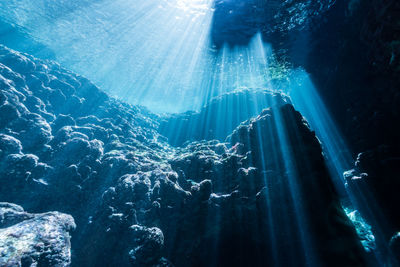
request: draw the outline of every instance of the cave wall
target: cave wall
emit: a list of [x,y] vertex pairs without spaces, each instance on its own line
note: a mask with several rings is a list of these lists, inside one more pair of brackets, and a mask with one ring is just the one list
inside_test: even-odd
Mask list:
[[355,173],[346,177],[350,189],[358,194],[359,199],[364,199],[363,205],[370,208],[364,209],[364,216],[375,217],[375,227],[383,230],[385,242],[389,242],[393,234],[400,230],[400,216],[394,203],[400,203],[399,195],[396,189],[399,185],[400,169],[400,119],[400,77],[399,73],[400,39],[400,3],[396,1],[383,1],[379,0],[367,1],[345,1],[339,0],[321,16],[313,18],[311,22],[305,26],[296,28],[290,31],[277,32],[265,38],[272,41],[278,53],[283,49],[280,60],[288,60],[296,67],[302,67],[309,73],[318,91],[329,110],[339,130],[343,135],[353,154]]

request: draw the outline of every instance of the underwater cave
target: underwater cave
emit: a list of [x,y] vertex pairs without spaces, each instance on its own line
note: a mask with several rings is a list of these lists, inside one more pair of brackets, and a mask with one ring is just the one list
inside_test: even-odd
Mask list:
[[0,4],[0,266],[45,267],[80,266],[194,267],[233,266],[400,267],[400,2],[394,0],[4,0]]

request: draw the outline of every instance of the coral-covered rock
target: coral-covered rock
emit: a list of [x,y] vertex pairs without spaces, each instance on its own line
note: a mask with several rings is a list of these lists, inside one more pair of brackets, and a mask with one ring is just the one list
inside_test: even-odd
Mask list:
[[13,154],[17,154],[21,153],[22,149],[22,147],[21,142],[17,139],[13,137],[8,135],[0,134],[0,153],[1,157],[4,155]]
[[0,203],[1,226],[0,229],[0,266],[70,266],[71,260],[71,253],[70,232],[76,228],[73,218],[69,215],[56,212],[51,212],[40,214],[31,214],[24,212],[22,208],[14,204],[4,203]]
[[5,228],[16,224],[28,219],[30,219],[34,217],[35,216],[24,211],[22,207],[15,204],[3,202],[0,202],[0,228]]
[[164,243],[164,237],[162,231],[158,228],[155,227],[149,228],[137,225],[134,225],[130,227],[138,244],[138,246],[129,252],[133,265],[142,266],[150,266],[154,265],[160,261],[163,247]]
[[[0,46],[0,107],[7,111],[7,115],[0,118],[0,200],[17,203],[36,212],[56,210],[72,214],[78,227],[73,234],[73,266],[228,266],[232,265],[265,266],[277,264],[285,266],[306,266],[310,258],[324,266],[364,266],[363,252],[359,241],[341,206],[325,164],[320,143],[303,118],[289,103],[286,96],[265,90],[242,90],[216,98],[198,113],[189,113],[161,118],[140,107],[129,105],[109,97],[89,81],[62,68],[54,62],[45,62]],[[1,204],[1,224],[5,227],[0,232],[12,242],[0,248],[5,252],[0,257],[13,263],[61,266],[70,264],[69,232],[73,227],[72,217],[59,213],[28,214],[16,205]],[[222,105],[227,107],[228,103],[237,103],[232,122],[217,128],[218,117],[205,127],[202,120]],[[239,106],[250,99],[260,104],[257,109],[243,110]],[[195,125],[192,132],[177,131],[176,123]],[[13,248],[21,252],[12,256],[10,252]],[[208,128],[213,131],[205,133],[198,129]],[[170,144],[161,134],[159,130],[168,136]],[[173,147],[169,144],[181,145],[186,142],[185,146]]]

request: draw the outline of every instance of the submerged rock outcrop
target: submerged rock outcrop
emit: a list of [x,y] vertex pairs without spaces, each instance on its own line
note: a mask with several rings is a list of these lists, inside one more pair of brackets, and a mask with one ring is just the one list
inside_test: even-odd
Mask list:
[[[311,266],[365,266],[364,252],[351,223],[344,213],[324,161],[320,143],[300,114],[279,94],[262,91],[266,98],[275,98],[278,104],[263,110],[253,110],[254,114],[243,114],[220,134],[197,137],[183,147],[172,147],[158,130],[161,122],[167,130],[174,124],[140,107],[129,105],[109,97],[87,80],[64,69],[52,62],[45,62],[0,46],[0,177],[1,181],[0,200],[16,203],[33,212],[53,210],[72,214],[77,226],[72,235],[72,266],[79,266]],[[42,226],[51,223],[55,240],[67,240],[58,223],[72,230],[73,218],[56,212],[30,216],[17,206],[10,206],[14,213],[2,222],[4,234],[12,228],[27,234],[35,230],[44,239]],[[213,112],[213,108],[233,96],[227,95],[215,100],[199,114],[181,116],[200,124],[202,113]],[[55,256],[53,262],[45,263],[51,266],[68,265],[69,261]],[[0,250],[8,251],[16,245],[5,242],[0,244]],[[185,137],[176,132],[179,137],[176,145],[183,144]],[[29,246],[24,253],[28,255],[35,253]],[[31,265],[38,260],[32,256]],[[181,131],[188,131],[189,123]],[[55,251],[62,245],[57,243]]]
[[69,215],[56,212],[49,212],[41,214],[31,214],[24,211],[23,208],[15,204],[1,202],[0,205],[0,266],[70,266],[71,262],[71,253],[70,232],[76,228],[73,218]]

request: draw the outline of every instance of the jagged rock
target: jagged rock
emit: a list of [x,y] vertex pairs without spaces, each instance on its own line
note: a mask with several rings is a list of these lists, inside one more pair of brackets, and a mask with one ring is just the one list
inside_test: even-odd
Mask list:
[[25,150],[30,151],[34,151],[42,149],[42,147],[51,141],[52,137],[51,128],[47,122],[40,115],[33,113],[29,113],[23,117],[11,123],[10,128],[15,132],[17,132],[23,146]]
[[[155,130],[156,124],[144,109],[120,103],[108,97],[87,80],[63,69],[53,62],[44,62],[8,49],[1,46],[1,107],[5,109],[7,116],[1,116],[1,155],[3,159],[0,168],[0,173],[2,178],[1,199],[22,202],[29,202],[28,206],[34,210],[42,210],[39,203],[43,201],[56,206],[58,201],[65,200],[64,208],[75,215],[80,213],[76,205],[82,205],[93,194],[101,195],[103,191],[94,189],[108,186],[117,181],[119,177],[127,173],[134,173],[143,165],[149,164],[148,156],[134,156],[131,151],[139,147],[143,151],[150,150],[146,146],[160,147]],[[104,185],[100,177],[110,177],[109,181]],[[104,156],[103,147],[109,148]],[[78,106],[74,104],[77,100],[80,104]],[[142,145],[139,139],[147,143]],[[96,100],[92,101],[97,96]]]
[[[109,97],[87,80],[62,68],[54,62],[47,62],[1,47],[0,52],[0,105],[10,111],[11,116],[2,116],[0,126],[0,178],[2,182],[0,199],[22,204],[35,212],[44,212],[50,209],[71,213],[78,226],[73,239],[74,256],[72,266],[181,266],[270,265],[278,262],[283,265],[302,266],[307,264],[303,249],[308,247],[302,238],[305,234],[313,240],[312,254],[326,266],[363,266],[363,253],[356,235],[342,209],[325,166],[320,144],[303,119],[288,102],[286,96],[258,89],[254,94],[247,90],[216,98],[199,113],[189,113],[165,119],[155,115],[142,108],[126,104]],[[196,141],[179,148],[171,147],[158,131],[160,124],[174,128],[172,121],[188,120],[200,125],[203,116],[236,98],[238,107],[248,97],[273,108],[262,111],[256,108],[249,113],[238,110],[238,119],[223,127],[221,132],[184,136],[177,133],[179,145],[188,140],[219,138],[219,140]],[[31,225],[53,223],[54,231],[62,232],[51,218],[69,221],[61,213],[46,213],[24,220],[26,215],[20,208],[9,206],[4,216],[15,223],[18,231],[29,231]],[[54,256],[54,262],[45,262],[50,266],[64,263],[64,257]],[[32,264],[41,260],[28,255],[25,263]],[[37,253],[27,247],[26,254]],[[32,134],[23,131],[21,127],[27,127]],[[216,129],[215,120],[209,129]]]
[[1,224],[0,233],[0,266],[70,266],[71,260],[71,255],[70,232],[76,228],[73,218],[69,215],[56,212],[51,212],[40,214],[30,214],[25,212],[21,207],[14,204],[6,203],[0,203]]
[[149,192],[151,187],[151,183],[149,178],[142,174],[138,174],[132,175],[128,174],[121,177],[115,189],[116,195],[121,198],[125,201],[135,202],[136,201],[145,200],[149,198]]
[[191,194],[192,194],[194,198],[198,198],[200,202],[201,201],[205,201],[209,199],[212,192],[212,184],[211,180],[204,180],[198,184],[192,186],[191,189]]
[[159,262],[161,258],[161,255],[164,243],[164,237],[162,231],[158,228],[155,227],[151,228],[147,228],[138,225],[134,225],[130,227],[134,234],[134,238],[137,240],[138,246],[129,252],[132,262],[134,266],[151,266]]
[[[358,155],[353,170],[347,171],[344,176],[346,180],[348,187],[358,199],[362,199],[367,202],[360,206],[361,213],[372,221],[376,221],[372,218],[375,214],[383,214],[385,218],[391,221],[391,225],[375,225],[375,227],[379,227],[387,240],[389,240],[393,233],[399,229],[400,225],[400,216],[397,211],[396,204],[400,201],[400,197],[398,193],[398,189],[400,185],[400,181],[395,174],[400,172],[400,157],[398,157],[398,151],[388,146],[381,146],[376,149],[363,152]],[[362,195],[368,192],[367,195]]]
[[[187,266],[193,264],[230,266],[246,258],[246,265],[267,265],[277,262],[281,265],[307,265],[302,253],[298,250],[304,240],[300,233],[306,231],[313,245],[307,245],[318,249],[312,259],[325,266],[339,266],[350,262],[355,266],[363,266],[365,262],[364,253],[360,243],[355,240],[357,236],[341,206],[338,196],[329,177],[329,173],[324,163],[320,143],[299,113],[290,104],[262,111],[260,115],[241,124],[228,139],[231,149],[219,154],[214,152],[215,142],[197,142],[180,149],[176,159],[171,160],[171,165],[177,173],[183,173],[187,181],[191,181],[191,197],[180,206],[179,214],[171,213],[172,209],[161,206],[160,227],[164,234],[168,259],[178,266]],[[209,202],[203,202],[207,197],[195,199],[200,187],[196,182],[201,182],[201,177],[210,177],[214,194],[208,195]],[[276,246],[280,248],[275,255],[273,251]],[[213,252],[207,249],[211,243],[213,247]],[[295,214],[303,214],[305,221]],[[177,230],[175,225],[182,225]],[[213,259],[212,264],[206,259]],[[290,251],[291,257],[286,256]],[[195,233],[192,229],[198,229]]]
[[5,228],[16,224],[28,219],[30,219],[34,217],[35,216],[24,211],[22,207],[15,204],[10,203],[0,202],[0,228]]
[[59,114],[56,119],[52,122],[52,129],[54,132],[58,132],[57,131],[65,126],[74,126],[76,125],[75,121],[71,116],[67,115]]
[[14,154],[18,154],[22,152],[22,147],[21,142],[17,139],[11,136],[3,134],[0,134],[0,150],[1,152],[0,157],[3,157],[3,155]]

